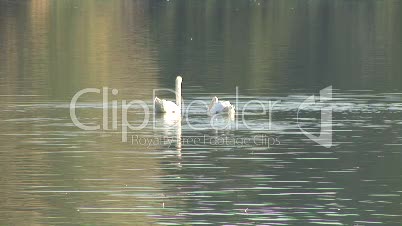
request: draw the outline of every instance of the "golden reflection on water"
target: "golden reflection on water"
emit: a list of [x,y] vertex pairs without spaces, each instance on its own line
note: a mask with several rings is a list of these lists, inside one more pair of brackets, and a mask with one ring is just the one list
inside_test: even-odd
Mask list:
[[[147,35],[146,31],[133,35],[145,25],[143,19],[137,20],[133,23],[125,24],[125,14],[139,18],[147,16],[134,8],[123,7],[115,2],[81,1],[31,1],[11,4],[10,9],[15,11],[3,15],[1,30],[3,40],[1,68],[2,78],[1,102],[4,111],[1,115],[3,133],[1,137],[2,159],[0,180],[2,184],[0,188],[0,208],[9,220],[1,219],[4,224],[21,224],[31,222],[31,225],[40,225],[47,222],[61,223],[66,222],[74,223],[90,222],[101,217],[95,214],[81,217],[80,208],[101,206],[125,208],[140,207],[138,211],[146,213],[132,215],[132,222],[153,223],[152,218],[145,217],[147,213],[146,207],[159,209],[162,204],[158,201],[142,199],[132,195],[139,190],[165,190],[159,182],[145,179],[161,175],[158,158],[146,158],[150,155],[140,146],[126,144],[107,133],[82,134],[73,127],[65,126],[69,122],[67,109],[54,109],[51,104],[70,99],[72,94],[82,88],[107,86],[121,89],[119,98],[132,97],[134,92],[137,99],[145,99],[152,95],[152,88],[159,86],[157,79],[158,69],[153,59],[152,46],[142,44]],[[119,221],[119,215],[102,216],[102,223],[115,223]],[[87,115],[92,118],[101,118],[102,111],[92,111]],[[40,102],[49,103],[50,107],[39,107]],[[121,159],[121,152],[125,152],[127,156]],[[135,79],[126,76],[136,75]],[[6,121],[13,119],[18,121]]]

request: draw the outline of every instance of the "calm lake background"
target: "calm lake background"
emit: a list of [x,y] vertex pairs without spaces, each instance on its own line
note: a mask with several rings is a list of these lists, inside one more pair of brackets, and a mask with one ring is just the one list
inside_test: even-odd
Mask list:
[[[399,225],[402,221],[402,46],[402,1],[320,1],[316,0],[264,1],[257,0],[157,1],[0,0],[0,225],[197,225],[300,225],[319,224],[342,225]],[[108,131],[83,131],[72,124],[68,106],[73,95],[81,89],[108,87],[118,89],[118,95],[109,95],[110,100],[143,100],[151,107],[153,89],[173,88],[176,75],[183,75],[183,97],[186,104],[194,100],[209,102],[213,95],[235,102],[236,86],[240,89],[237,110],[245,108],[247,124],[251,127],[195,130],[183,118],[180,124],[168,118],[146,114],[159,129],[149,126],[139,131],[130,130],[127,143],[121,142],[121,119],[119,110],[118,129],[113,131],[110,117]],[[333,86],[333,147],[325,148],[308,139],[297,127],[297,107],[303,100],[329,86]],[[81,98],[77,115],[85,125],[102,125],[102,94],[87,94]],[[319,132],[320,111],[312,107],[301,112],[300,124],[308,131]],[[272,129],[267,129],[268,115],[258,115],[261,111],[259,104],[245,105],[249,100],[280,101],[272,113]],[[189,110],[191,125],[204,126],[210,121],[201,105]],[[218,139],[253,139],[257,136],[261,143],[250,145],[219,144],[212,142]],[[135,108],[127,115],[131,124],[139,125],[145,117],[141,109]],[[150,146],[139,144],[138,139],[151,140],[161,137],[172,139],[172,144],[157,142]],[[178,143],[176,139],[206,138],[206,142]],[[278,139],[278,143],[268,146],[264,142],[263,136]]]

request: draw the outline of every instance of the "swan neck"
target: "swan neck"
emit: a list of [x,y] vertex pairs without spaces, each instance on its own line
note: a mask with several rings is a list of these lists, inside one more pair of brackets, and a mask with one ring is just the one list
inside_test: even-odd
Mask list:
[[208,107],[208,108],[210,111],[215,104],[214,100],[213,102],[212,100],[210,104]]
[[181,101],[182,103],[181,98],[182,100],[181,95],[181,81],[177,80],[176,81],[176,85],[175,89],[177,90],[175,90],[176,96],[176,104],[181,110]]

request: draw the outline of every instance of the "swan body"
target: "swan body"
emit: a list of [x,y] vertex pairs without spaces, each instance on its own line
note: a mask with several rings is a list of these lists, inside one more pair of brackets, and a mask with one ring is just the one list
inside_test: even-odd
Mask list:
[[230,115],[234,115],[235,113],[235,106],[233,105],[228,101],[219,101],[217,97],[215,97],[217,96],[213,97],[211,103],[208,108],[208,115],[212,116],[213,115],[221,113],[227,113]]
[[181,100],[182,102],[181,93],[182,76],[177,76],[176,81],[175,93],[176,95],[176,104],[172,101],[170,101],[156,97],[155,96],[154,103],[154,111],[157,113],[172,113],[181,114]]
[[160,113],[180,113],[180,107],[175,103],[174,102],[163,99],[161,99],[157,97],[156,96],[154,100],[155,108],[155,112]]

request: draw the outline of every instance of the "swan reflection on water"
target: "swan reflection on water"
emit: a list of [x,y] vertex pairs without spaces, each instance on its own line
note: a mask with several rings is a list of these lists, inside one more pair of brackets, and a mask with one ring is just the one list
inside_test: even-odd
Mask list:
[[161,136],[170,140],[175,140],[175,146],[179,159],[181,159],[182,139],[182,124],[181,126],[182,121],[181,116],[180,114],[170,113],[166,113],[162,114],[156,114],[155,116],[154,127],[155,135]]

